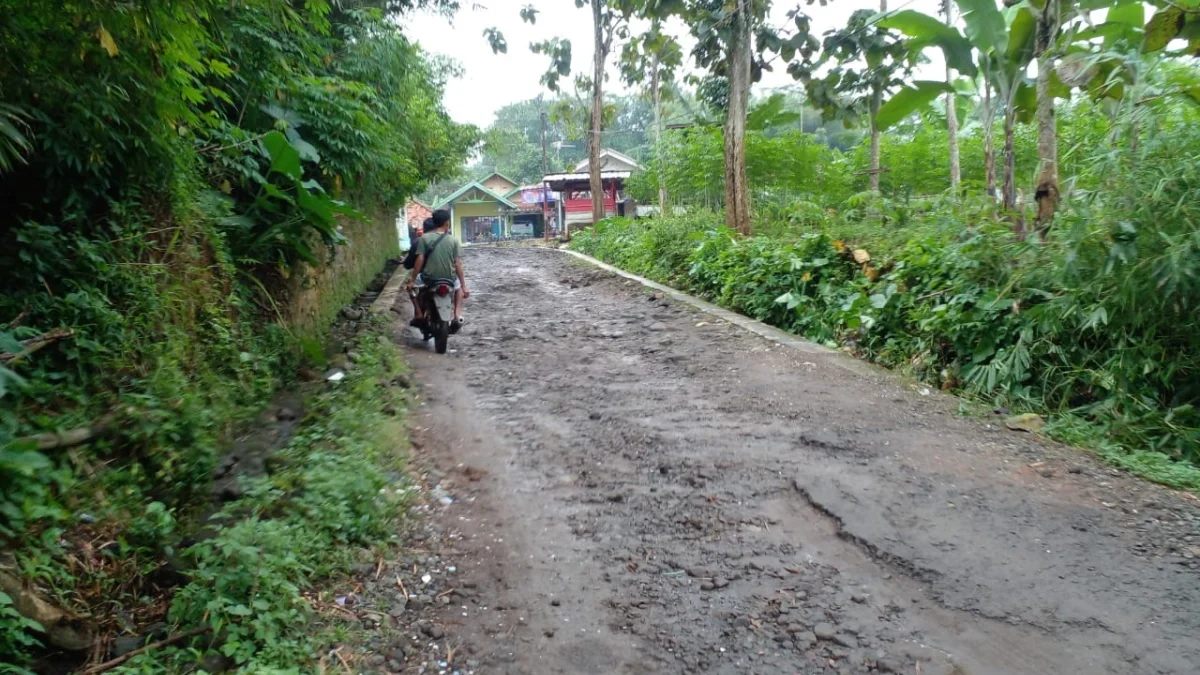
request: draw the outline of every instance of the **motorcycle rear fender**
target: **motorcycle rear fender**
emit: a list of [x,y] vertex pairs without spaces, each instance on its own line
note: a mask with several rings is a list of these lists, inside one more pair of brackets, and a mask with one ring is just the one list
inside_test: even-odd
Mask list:
[[445,296],[434,295],[434,304],[440,319],[446,321],[451,319],[453,312],[453,296],[449,294]]

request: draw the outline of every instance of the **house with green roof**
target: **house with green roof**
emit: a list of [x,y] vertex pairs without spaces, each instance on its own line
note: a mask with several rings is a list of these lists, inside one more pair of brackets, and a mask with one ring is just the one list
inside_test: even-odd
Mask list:
[[498,173],[494,173],[484,178],[467,183],[446,197],[435,200],[432,208],[450,210],[452,235],[464,242],[479,242],[514,236],[542,236],[543,206],[539,196],[546,194],[536,186],[525,191],[514,181]]

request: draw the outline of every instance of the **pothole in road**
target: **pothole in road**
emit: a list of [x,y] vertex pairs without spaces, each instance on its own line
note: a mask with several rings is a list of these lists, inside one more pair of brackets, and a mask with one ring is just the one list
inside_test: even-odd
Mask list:
[[[762,517],[772,524],[757,535],[777,545],[795,545],[809,565],[800,572],[810,574],[815,570],[823,577],[816,587],[827,596],[819,600],[835,632],[847,631],[860,639],[871,635],[885,642],[894,641],[903,648],[888,650],[913,660],[933,659],[918,672],[966,675],[1042,675],[1046,673],[1108,672],[1102,666],[1112,660],[1097,654],[1072,652],[1060,638],[1016,621],[1012,623],[941,605],[935,600],[937,573],[880,551],[877,547],[846,532],[838,515],[816,500],[797,482],[792,490],[761,502]],[[1126,658],[1117,650],[1116,659]]]

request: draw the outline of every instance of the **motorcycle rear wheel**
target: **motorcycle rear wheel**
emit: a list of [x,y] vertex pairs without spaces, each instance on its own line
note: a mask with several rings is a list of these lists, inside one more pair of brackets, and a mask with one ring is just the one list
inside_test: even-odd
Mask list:
[[439,320],[434,327],[435,352],[438,354],[445,354],[448,347],[448,341],[450,330],[449,322],[443,320]]

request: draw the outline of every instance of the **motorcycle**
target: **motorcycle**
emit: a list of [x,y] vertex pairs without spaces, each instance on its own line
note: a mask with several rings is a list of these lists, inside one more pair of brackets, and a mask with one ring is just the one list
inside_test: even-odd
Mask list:
[[443,279],[430,279],[418,292],[418,303],[422,310],[424,321],[421,328],[423,340],[434,339],[436,354],[446,354],[451,328],[451,320],[453,316],[454,292],[453,280]]

